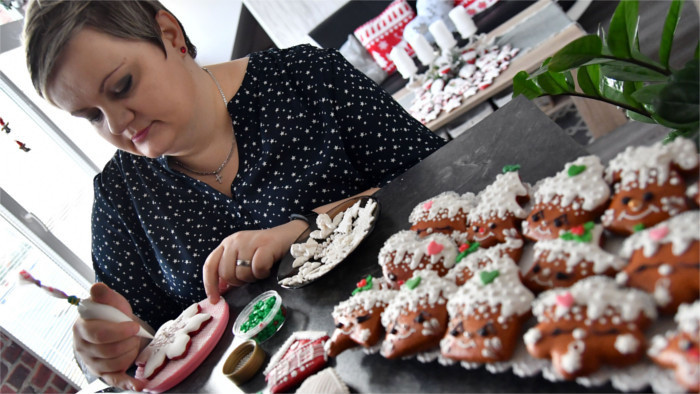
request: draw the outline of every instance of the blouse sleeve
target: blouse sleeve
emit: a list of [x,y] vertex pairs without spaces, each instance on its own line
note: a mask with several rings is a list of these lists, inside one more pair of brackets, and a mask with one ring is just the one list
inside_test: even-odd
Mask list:
[[355,68],[335,49],[323,49],[324,54],[328,59],[329,75],[332,81],[330,96],[334,101],[336,116],[347,154],[355,164],[356,168],[366,174],[370,179],[374,179],[378,186],[384,185],[442,146],[446,142],[427,128],[412,116],[384,90]]
[[92,214],[92,257],[96,280],[104,283],[124,296],[129,302],[134,313],[153,327],[157,329],[162,323],[173,318],[172,313],[180,310],[181,306],[175,306],[173,300],[160,290],[146,269],[144,257],[137,246],[137,240],[136,229],[130,229],[123,218],[125,205],[120,202],[115,202],[110,198],[114,192],[113,186],[103,179],[103,174],[98,174],[94,180],[94,198]]

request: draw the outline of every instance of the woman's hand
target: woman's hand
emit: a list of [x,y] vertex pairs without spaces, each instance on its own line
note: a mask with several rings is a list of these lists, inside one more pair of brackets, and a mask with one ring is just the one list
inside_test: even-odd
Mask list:
[[[269,229],[237,232],[225,238],[217,248],[208,256],[203,267],[204,287],[210,302],[216,303],[222,294],[232,286],[238,286],[268,277],[273,264],[287,253],[291,245],[308,226],[305,222],[297,219],[288,223]],[[237,260],[251,261],[251,266],[237,265]]]
[[[141,391],[146,383],[136,379],[126,374],[126,370],[131,367],[142,348],[148,343],[147,339],[136,336],[140,326],[135,322],[128,322],[116,323],[98,319],[88,320],[79,317],[74,324],[73,329],[75,351],[92,373],[102,378],[107,384],[126,390]],[[91,299],[95,302],[111,305],[137,321],[141,321],[133,315],[131,307],[125,298],[102,283],[96,283],[91,287],[90,292]]]

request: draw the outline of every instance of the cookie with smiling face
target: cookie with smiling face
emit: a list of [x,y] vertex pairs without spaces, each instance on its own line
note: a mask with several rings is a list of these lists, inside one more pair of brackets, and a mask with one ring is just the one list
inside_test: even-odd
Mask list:
[[491,363],[509,360],[518,342],[522,324],[529,316],[530,306],[534,296],[519,280],[519,267],[508,257],[504,256],[491,262],[486,269],[478,271],[450,297],[447,306],[449,319],[446,334],[440,343],[441,353],[444,357],[455,360],[479,363]]
[[467,193],[460,195],[452,191],[447,191],[420,203],[414,208],[409,216],[409,221],[411,224],[410,230],[417,232],[421,236],[426,236],[432,233],[437,232],[445,234],[459,241],[463,241],[465,236],[467,219],[467,214],[474,206],[474,200],[475,198],[473,193]]
[[700,392],[700,300],[693,303],[680,305],[674,318],[679,328],[669,331],[663,335],[657,335],[652,338],[651,345],[647,353],[654,362],[665,368],[674,369],[676,381],[691,392]]
[[519,260],[521,254],[522,238],[518,230],[523,219],[527,216],[527,212],[521,205],[529,200],[528,187],[521,181],[517,171],[510,171],[503,174],[499,174],[494,182],[481,191],[476,198],[477,204],[468,214],[468,220],[467,239],[470,244],[478,242],[481,248],[489,248],[495,245],[506,243],[509,239],[511,244],[517,244],[511,240],[519,240],[520,247],[511,250],[511,256],[515,261]]
[[478,272],[487,269],[497,261],[502,260],[507,260],[517,264],[511,257],[511,251],[522,247],[522,239],[517,240],[511,238],[505,243],[499,244],[487,249],[478,248],[478,244],[473,244],[471,248],[464,249],[457,257],[457,262],[454,267],[450,269],[445,278],[454,282],[457,286],[461,286],[472,278]]
[[600,247],[601,236],[603,229],[601,225],[595,225],[592,221],[582,225],[578,226],[563,234],[558,239],[541,241],[534,244],[534,263],[522,279],[528,288],[537,293],[557,287],[569,287],[583,278],[595,275],[602,275],[613,276],[627,265],[626,261],[606,251]]
[[377,344],[384,334],[384,330],[381,324],[381,314],[387,305],[394,297],[398,291],[389,288],[381,279],[369,276],[359,282],[351,297],[337,305],[332,312],[336,327],[331,338],[326,344],[326,351],[329,357],[335,357],[345,350],[359,345],[365,348],[369,348]]
[[385,329],[386,335],[381,346],[381,355],[389,359],[400,358],[431,350],[437,347],[446,330],[447,324],[447,300],[456,289],[456,285],[452,282],[438,276],[436,272],[429,270],[421,270],[413,273],[412,277],[403,285],[398,293],[385,309],[381,316],[381,322]]
[[645,354],[645,339],[643,331],[656,317],[656,308],[653,300],[647,293],[637,289],[619,287],[612,278],[601,276],[594,276],[583,279],[570,287],[549,290],[539,295],[532,305],[532,310],[537,319],[537,325],[526,332],[524,340],[528,352],[534,357],[551,359],[556,372],[566,379],[589,375],[598,370],[603,363],[621,368],[638,362]]
[[685,182],[679,171],[686,172],[696,169],[698,165],[698,155],[694,143],[686,139],[679,138],[664,146],[661,142],[651,146],[629,147],[612,160],[606,169],[605,179],[614,186],[614,194],[610,204],[602,218],[603,226],[616,233],[625,235],[630,234],[641,228],[647,228],[654,225],[688,209],[685,196],[686,190]]
[[633,234],[624,241],[620,254],[624,258],[629,259],[629,265],[615,277],[619,283],[644,290],[653,295],[660,311],[665,314],[674,314],[681,303],[694,302],[700,292],[700,211],[688,211],[648,229]]
[[564,170],[551,177],[540,180],[533,188],[534,205],[526,220],[522,224],[524,237],[535,241],[539,241],[558,238],[563,233],[575,227],[590,221],[595,221],[606,208],[610,194],[610,188],[603,178],[603,167],[598,158],[592,155],[578,158],[573,162],[566,164]]
[[411,277],[414,271],[426,269],[434,270],[439,276],[443,276],[455,265],[458,249],[451,237],[441,233],[433,233],[422,237],[413,231],[405,230],[392,235],[384,244],[379,253],[378,259],[383,271],[383,276],[392,287],[397,289],[407,280]]

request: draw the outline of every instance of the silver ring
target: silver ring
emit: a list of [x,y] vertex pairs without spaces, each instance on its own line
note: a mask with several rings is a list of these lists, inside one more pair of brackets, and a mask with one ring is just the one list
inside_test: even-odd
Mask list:
[[251,267],[251,261],[249,260],[245,260],[240,259],[236,260],[236,266],[249,267]]

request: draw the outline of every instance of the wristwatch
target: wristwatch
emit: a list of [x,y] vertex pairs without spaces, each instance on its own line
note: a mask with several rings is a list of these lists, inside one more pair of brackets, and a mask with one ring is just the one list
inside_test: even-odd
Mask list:
[[318,217],[318,213],[317,213],[313,211],[308,214],[304,215],[302,214],[298,214],[294,213],[289,216],[289,221],[299,220],[303,220],[304,221],[308,224],[310,225],[315,224],[316,218]]

